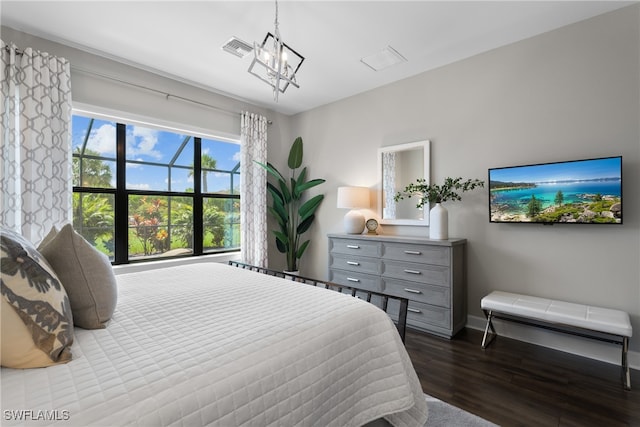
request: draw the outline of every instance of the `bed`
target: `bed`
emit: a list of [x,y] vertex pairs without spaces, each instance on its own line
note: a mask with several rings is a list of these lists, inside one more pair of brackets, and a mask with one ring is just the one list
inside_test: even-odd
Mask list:
[[423,426],[427,417],[427,408],[420,384],[394,323],[382,310],[358,298],[219,263],[201,263],[117,275],[117,306],[106,328],[89,330],[75,327],[71,362],[38,369],[1,369],[2,425],[112,426],[116,425],[171,426],[211,425],[220,426],[359,426],[381,418],[396,426]]

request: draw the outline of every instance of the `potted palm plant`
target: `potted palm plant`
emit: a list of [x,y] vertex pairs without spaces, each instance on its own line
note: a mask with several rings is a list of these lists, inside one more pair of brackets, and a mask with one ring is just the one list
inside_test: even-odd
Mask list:
[[324,198],[323,194],[317,195],[307,200],[303,197],[306,191],[325,182],[325,179],[317,179],[307,180],[307,168],[305,167],[297,174],[297,170],[301,167],[303,158],[303,141],[301,137],[297,137],[291,147],[288,158],[289,177],[285,178],[271,163],[255,162],[267,171],[271,178],[275,179],[275,183],[267,182],[267,190],[271,197],[271,204],[268,208],[268,212],[278,222],[278,229],[272,231],[275,236],[276,245],[278,250],[286,255],[287,271],[293,272],[298,271],[298,262],[309,245],[310,240],[301,241],[301,235],[308,231],[315,219],[315,213]]
[[396,193],[394,199],[398,201],[408,197],[417,197],[418,200],[417,207],[422,208],[431,203],[435,203],[429,214],[429,236],[433,239],[448,239],[448,211],[440,204],[449,201],[461,201],[460,193],[472,190],[478,187],[484,187],[484,181],[476,179],[468,179],[463,181],[462,177],[455,178],[447,177],[442,185],[432,184],[428,184],[426,179],[419,179],[405,187],[402,191]]

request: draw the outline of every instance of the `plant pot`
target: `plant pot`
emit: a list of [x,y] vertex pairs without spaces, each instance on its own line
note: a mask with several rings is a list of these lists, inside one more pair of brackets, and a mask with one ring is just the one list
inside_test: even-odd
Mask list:
[[447,209],[443,207],[440,203],[436,203],[434,207],[430,210],[429,217],[429,238],[436,240],[444,240],[448,239],[448,213]]

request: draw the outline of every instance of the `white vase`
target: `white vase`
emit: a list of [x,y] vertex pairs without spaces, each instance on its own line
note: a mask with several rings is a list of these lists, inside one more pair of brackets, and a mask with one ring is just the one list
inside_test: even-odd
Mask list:
[[437,240],[444,240],[448,239],[448,213],[447,209],[443,207],[440,203],[436,203],[436,205],[430,210],[429,217],[429,238]]

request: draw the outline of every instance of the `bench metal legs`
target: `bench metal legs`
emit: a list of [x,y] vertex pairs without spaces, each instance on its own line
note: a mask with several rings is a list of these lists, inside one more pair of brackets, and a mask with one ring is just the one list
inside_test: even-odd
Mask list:
[[622,341],[593,336],[570,331],[566,331],[559,328],[532,323],[513,318],[506,318],[499,314],[495,316],[494,315],[492,310],[483,310],[487,320],[481,345],[483,349],[486,349],[496,337],[497,333],[491,320],[495,317],[501,319],[509,320],[528,325],[540,327],[558,332],[566,332],[571,333],[574,335],[597,339],[608,342],[622,345],[622,358],[621,362],[622,372],[622,379],[624,387],[627,391],[631,389],[630,369],[628,359],[629,337],[621,337]]
[[623,380],[625,389],[630,390],[631,388],[630,372],[629,367],[627,354],[628,354],[629,341],[629,337],[623,337],[622,348],[622,358]]
[[[484,349],[494,340],[497,335],[497,334],[493,325],[492,320],[492,311],[489,311],[483,310],[485,315],[487,318],[487,323],[485,327],[484,334],[481,346]],[[491,329],[492,335],[489,341],[487,341],[487,337],[488,335],[489,329]]]

